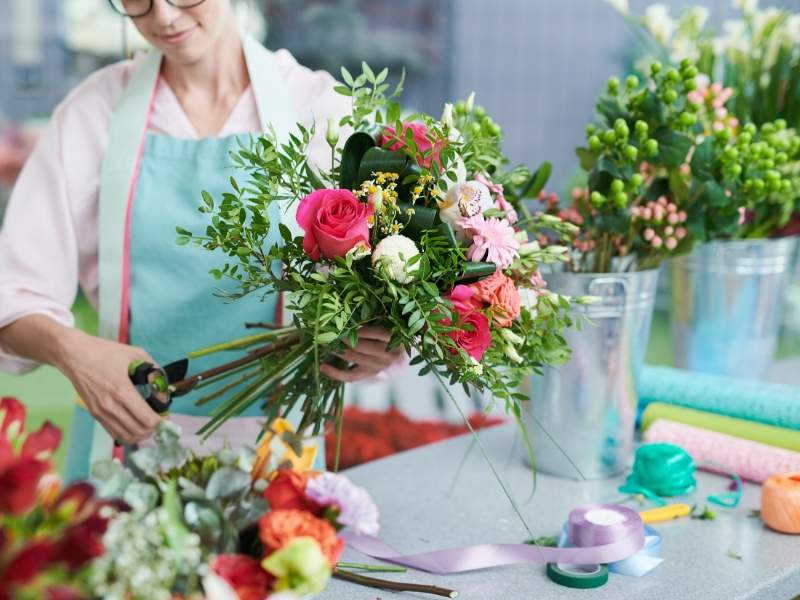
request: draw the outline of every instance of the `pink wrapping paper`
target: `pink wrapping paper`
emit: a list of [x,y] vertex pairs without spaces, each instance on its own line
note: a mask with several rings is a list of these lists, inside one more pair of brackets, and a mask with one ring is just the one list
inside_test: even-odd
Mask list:
[[[800,453],[747,440],[720,433],[662,419],[657,419],[645,432],[643,438],[645,442],[661,442],[674,444],[684,448],[697,464],[703,461],[712,461],[746,479],[760,483],[764,481],[773,474],[800,471]],[[714,472],[724,472],[709,465],[701,465],[702,469]]]

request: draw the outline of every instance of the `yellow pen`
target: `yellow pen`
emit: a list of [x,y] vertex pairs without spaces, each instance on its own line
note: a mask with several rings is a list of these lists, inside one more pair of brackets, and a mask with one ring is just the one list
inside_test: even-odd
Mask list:
[[640,511],[639,513],[644,523],[652,523],[661,522],[687,516],[691,513],[691,506],[681,503],[677,503],[661,507]]

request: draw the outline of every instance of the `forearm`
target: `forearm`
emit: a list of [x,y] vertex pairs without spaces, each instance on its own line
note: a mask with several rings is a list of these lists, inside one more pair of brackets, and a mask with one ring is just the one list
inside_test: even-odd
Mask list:
[[45,315],[35,314],[23,317],[0,329],[0,345],[14,354],[38,362],[52,365],[63,370],[64,365],[69,354],[69,348],[73,346],[76,340],[86,334],[64,325]]

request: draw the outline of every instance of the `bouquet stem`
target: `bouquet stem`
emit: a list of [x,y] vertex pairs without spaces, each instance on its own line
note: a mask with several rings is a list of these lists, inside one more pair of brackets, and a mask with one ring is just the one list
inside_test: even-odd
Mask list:
[[348,581],[369,587],[398,591],[407,591],[424,593],[449,598],[454,598],[458,597],[458,592],[453,590],[430,585],[406,583],[379,579],[345,571],[338,569],[334,569],[333,577]]

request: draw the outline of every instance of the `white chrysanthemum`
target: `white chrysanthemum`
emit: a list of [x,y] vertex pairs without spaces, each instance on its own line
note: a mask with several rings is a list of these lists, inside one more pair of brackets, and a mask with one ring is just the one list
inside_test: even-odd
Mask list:
[[493,207],[493,202],[490,190],[486,185],[477,181],[469,181],[461,183],[456,183],[449,188],[445,198],[439,205],[439,215],[442,222],[448,223],[453,226],[459,241],[467,241],[467,237],[461,228],[456,226],[456,222],[463,217],[470,217],[480,214]]
[[759,0],[734,0],[733,4],[737,8],[743,13],[747,15],[752,13],[757,10],[759,4]]
[[643,21],[644,25],[657,41],[663,44],[669,43],[677,25],[670,15],[668,7],[663,4],[653,4],[646,9]]
[[390,278],[398,283],[403,284],[410,282],[418,268],[418,263],[409,266],[408,261],[420,252],[412,240],[402,235],[392,235],[385,238],[378,243],[372,253],[372,265],[382,269]]

